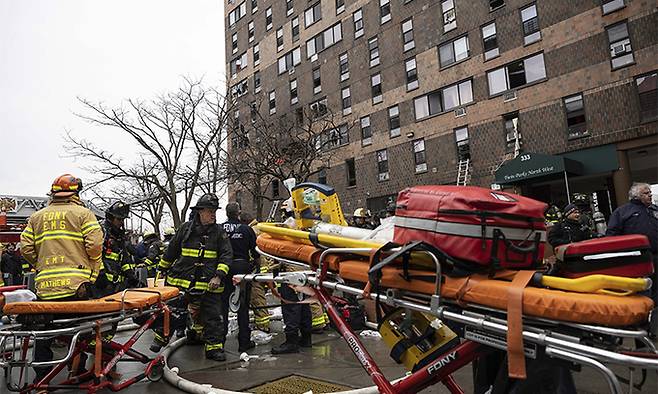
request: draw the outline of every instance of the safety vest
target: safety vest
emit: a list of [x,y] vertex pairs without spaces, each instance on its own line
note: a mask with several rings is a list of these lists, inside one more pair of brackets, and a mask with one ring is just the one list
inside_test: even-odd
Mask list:
[[21,235],[22,253],[26,260],[34,266],[37,273],[35,279],[37,294],[40,299],[47,300],[69,297],[75,295],[81,283],[95,283],[101,267],[101,253],[103,237],[101,228],[92,212],[83,205],[76,196],[54,200],[45,208],[31,215],[25,228]]

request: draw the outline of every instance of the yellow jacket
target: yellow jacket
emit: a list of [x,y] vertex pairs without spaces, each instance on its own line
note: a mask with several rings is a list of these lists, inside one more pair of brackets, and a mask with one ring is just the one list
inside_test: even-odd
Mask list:
[[27,225],[21,235],[22,255],[33,265],[37,272],[35,280],[38,298],[45,300],[59,299],[75,295],[80,285],[84,283],[94,283],[102,266],[101,259],[103,240],[103,233],[93,213],[83,205],[79,198],[73,197],[53,199],[47,207],[31,215]]

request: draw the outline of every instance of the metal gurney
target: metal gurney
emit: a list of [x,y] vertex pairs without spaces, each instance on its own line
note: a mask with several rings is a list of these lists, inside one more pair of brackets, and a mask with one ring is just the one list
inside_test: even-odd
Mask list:
[[[437,256],[429,256],[435,263],[434,283],[424,283],[422,287],[411,284],[404,288],[388,285],[384,279],[376,289],[364,289],[365,282],[369,281],[370,268],[367,262],[362,262],[360,271],[353,266],[350,270],[340,266],[356,254],[367,254],[374,251],[367,248],[329,248],[317,253],[309,271],[286,273],[241,275],[237,278],[248,281],[287,283],[312,292],[323,305],[361,364],[381,391],[387,393],[416,392],[441,381],[452,393],[462,392],[451,375],[454,371],[484,356],[492,349],[508,350],[507,334],[509,329],[506,309],[494,306],[483,306],[464,299],[457,301],[444,296],[440,263]],[[528,315],[524,311],[520,334],[522,341],[522,354],[531,359],[541,355],[579,365],[591,367],[599,371],[613,393],[622,393],[621,379],[609,367],[613,364],[631,369],[629,386],[634,387],[636,381],[632,371],[647,369],[653,375],[658,368],[658,354],[645,329],[647,318],[653,303],[643,298],[633,298],[630,303],[640,307],[636,316],[631,315],[626,322],[612,326],[560,320]],[[378,300],[383,305],[432,315],[455,330],[461,338],[458,344],[438,355],[405,379],[391,384],[384,376],[359,340],[345,323],[333,304],[330,293],[334,290]],[[303,265],[308,262],[284,257],[261,249],[262,254],[280,262]],[[642,351],[629,348],[624,339],[635,340],[643,345]],[[381,276],[397,277],[399,273],[389,272]]]
[[[165,302],[179,296],[179,289],[171,287],[130,289],[95,300],[54,302],[20,302],[4,305],[3,314],[16,315],[16,324],[2,327],[0,331],[0,367],[4,368],[7,387],[10,391],[27,392],[38,390],[75,389],[92,393],[105,388],[118,391],[145,378],[156,381],[162,376],[163,360],[161,356],[149,357],[133,349],[133,345],[157,320],[163,322],[166,332],[169,327],[169,310]],[[65,344],[65,353],[61,358],[50,361],[34,361],[34,349],[30,349],[30,344],[36,341],[56,339]],[[137,375],[115,383],[107,376],[117,364],[123,361],[138,362],[145,365],[144,370]],[[113,332],[117,325],[126,319],[131,319],[140,326],[124,344],[112,340]],[[51,371],[38,382],[28,381],[28,370],[36,367],[52,367]],[[82,353],[90,353],[93,358],[93,367],[88,371],[79,363],[86,358]],[[60,381],[55,381],[58,374],[67,367],[71,369],[68,377]]]

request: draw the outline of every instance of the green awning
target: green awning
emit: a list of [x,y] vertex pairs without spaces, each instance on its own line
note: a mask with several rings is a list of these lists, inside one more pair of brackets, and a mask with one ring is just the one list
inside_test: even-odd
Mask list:
[[583,167],[580,162],[560,156],[547,155],[538,153],[523,153],[500,167],[495,174],[495,183],[500,184],[506,184],[520,182],[528,179],[564,173],[575,175],[581,175],[583,172]]

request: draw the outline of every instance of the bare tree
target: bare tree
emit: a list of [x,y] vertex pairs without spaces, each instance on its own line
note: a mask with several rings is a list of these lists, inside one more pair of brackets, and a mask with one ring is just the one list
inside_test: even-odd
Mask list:
[[[255,214],[258,219],[262,219],[264,201],[273,199],[266,193],[273,181],[294,178],[301,183],[328,165],[330,150],[349,141],[349,133],[354,123],[337,124],[336,120],[340,118],[331,112],[325,103],[317,103],[309,108],[299,108],[293,113],[288,113],[273,120],[263,115],[260,109],[264,100],[260,99],[248,104],[250,119],[247,123],[234,116],[229,118],[229,135],[224,164],[223,174],[228,183],[249,193],[255,203]],[[232,108],[245,108],[244,103],[239,103]]]
[[[162,95],[151,101],[128,99],[124,106],[111,108],[102,103],[79,98],[84,110],[79,117],[93,124],[118,130],[131,138],[139,147],[139,159],[137,163],[131,162],[95,145],[84,139],[78,139],[68,132],[65,138],[66,149],[74,156],[89,159],[94,163],[85,168],[97,176],[91,186],[97,186],[116,181],[127,181],[126,187],[135,189],[146,197],[161,198],[171,213],[175,228],[179,227],[186,216],[194,195],[201,183],[219,183],[216,176],[212,179],[206,179],[212,174],[207,169],[207,162],[213,153],[213,147],[223,139],[228,103],[218,90],[205,87],[201,82],[185,78],[182,88]],[[154,209],[153,214],[157,216],[158,210]],[[177,200],[180,195],[182,204]]]

